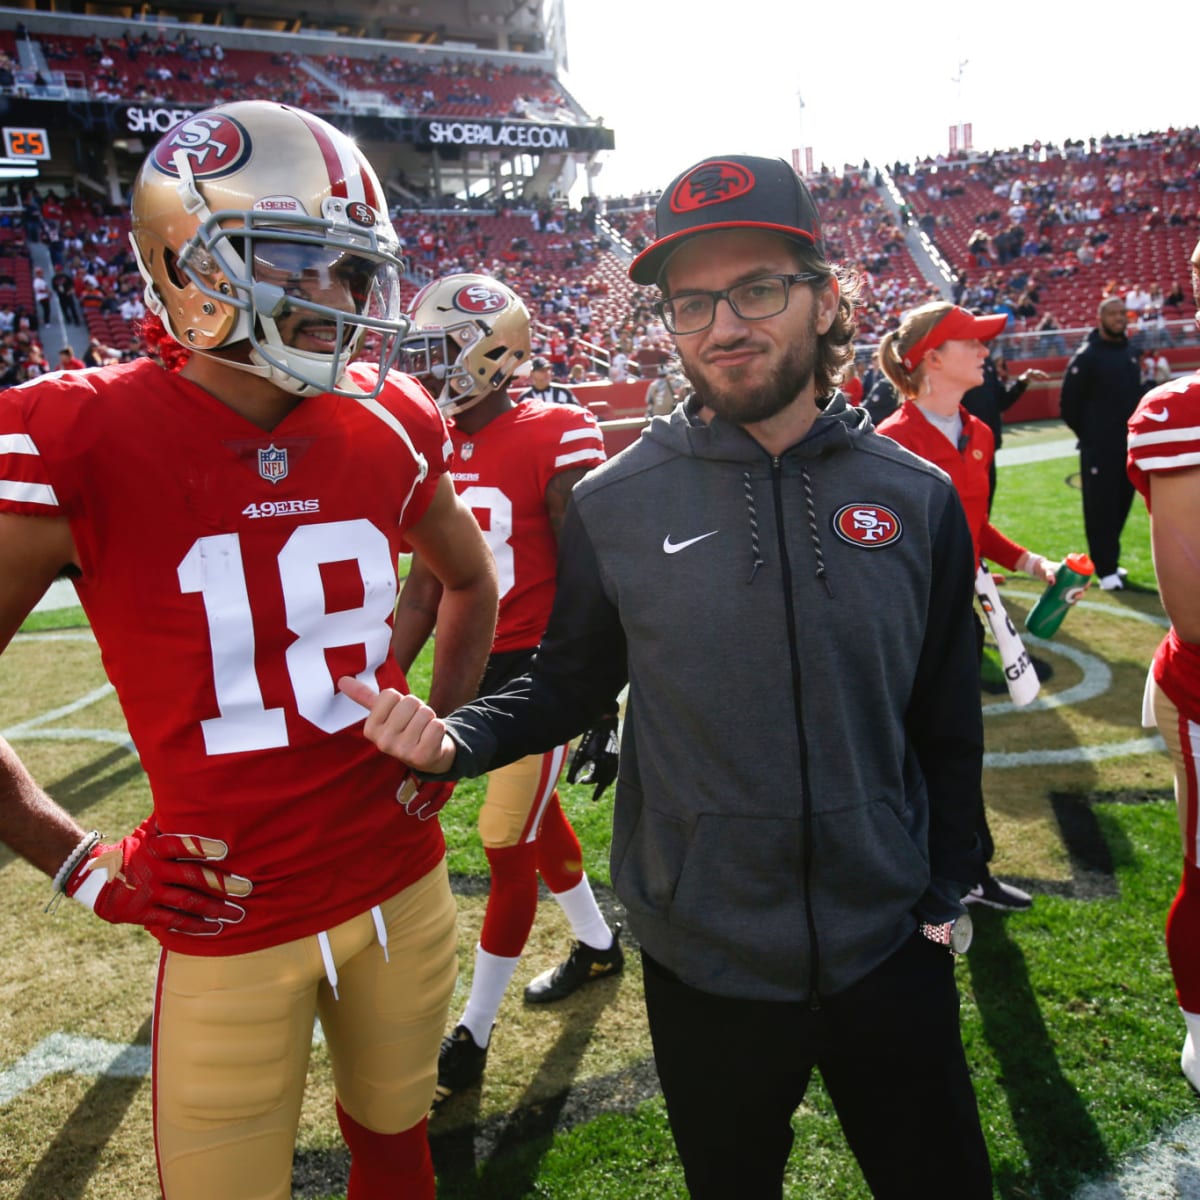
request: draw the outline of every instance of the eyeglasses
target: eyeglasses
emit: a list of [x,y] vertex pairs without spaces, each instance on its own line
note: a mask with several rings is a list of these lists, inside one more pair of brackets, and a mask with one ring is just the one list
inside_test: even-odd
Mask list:
[[660,300],[653,308],[672,334],[684,335],[698,333],[709,327],[715,319],[717,301],[726,299],[734,313],[743,320],[764,320],[779,314],[788,307],[791,285],[821,279],[817,273],[763,275],[720,291],[695,291]]

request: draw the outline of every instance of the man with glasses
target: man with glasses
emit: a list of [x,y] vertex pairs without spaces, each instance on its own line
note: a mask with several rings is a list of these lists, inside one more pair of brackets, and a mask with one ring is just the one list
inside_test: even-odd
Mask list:
[[972,607],[974,563],[964,512],[946,475],[872,431],[869,418],[834,392],[852,352],[854,292],[824,257],[816,208],[804,183],[784,161],[732,155],[703,161],[677,177],[658,201],[657,239],[632,262],[633,281],[661,287],[660,315],[672,335],[694,394],[576,486],[563,529],[555,610],[528,675],[442,720],[413,697],[375,697],[351,679],[339,685],[373,708],[366,735],[416,768],[454,778],[478,774],[580,732],[628,678],[629,692],[614,810],[612,878],[642,952],[644,991],[657,1068],[691,1195],[780,1197],[796,1110],[818,1068],[874,1196],[991,1198],[990,1168],[959,1030],[953,955],[967,949],[970,927],[961,898],[977,877],[983,731]]

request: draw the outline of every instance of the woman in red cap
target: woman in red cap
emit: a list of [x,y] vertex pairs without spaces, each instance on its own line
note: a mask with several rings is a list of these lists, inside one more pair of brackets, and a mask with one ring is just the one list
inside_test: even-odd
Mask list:
[[[1018,570],[1044,583],[1054,582],[1056,564],[1010,540],[989,522],[989,471],[994,455],[994,437],[990,428],[960,404],[964,393],[982,382],[987,345],[1005,326],[1005,314],[978,316],[947,302],[933,302],[907,312],[898,329],[884,336],[877,351],[881,368],[905,402],[879,425],[877,430],[944,470],[951,478],[962,502],[973,539],[976,559],[985,558],[1009,570]],[[986,867],[983,879],[962,899],[1007,911],[1029,908],[1030,895],[991,876]],[[979,831],[986,863],[993,857],[994,843],[984,818]]]

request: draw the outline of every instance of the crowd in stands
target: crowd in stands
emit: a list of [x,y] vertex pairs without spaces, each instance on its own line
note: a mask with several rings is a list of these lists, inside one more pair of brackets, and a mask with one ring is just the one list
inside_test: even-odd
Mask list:
[[956,300],[969,306],[1007,313],[1011,330],[1045,334],[1030,344],[1044,352],[1063,353],[1059,329],[1088,323],[1101,297],[1122,296],[1136,323],[1132,332],[1149,345],[1170,341],[1169,322],[1189,317],[1193,309],[1182,282],[1187,276],[1187,259],[1200,227],[1200,131],[1193,128],[1126,138],[1105,138],[1067,143],[1061,152],[1055,147],[1027,147],[966,162],[946,160],[895,165],[892,172],[907,202],[905,214],[925,231],[957,273]]
[[0,89],[36,94],[59,77],[71,88],[86,90],[93,98],[158,104],[207,105],[264,95],[318,111],[337,98],[337,90],[377,93],[410,114],[437,112],[444,115],[552,119],[573,117],[570,105],[555,76],[540,66],[497,65],[451,57],[421,62],[382,53],[372,57],[339,54],[309,59],[333,87],[303,69],[304,54],[230,49],[184,30],[140,30],[109,36],[37,36],[48,66],[48,75],[34,78],[6,54],[0,60]]
[[[969,308],[1007,313],[1010,331],[1030,333],[1025,352],[1066,356],[1103,295],[1122,296],[1139,349],[1155,353],[1172,344],[1172,328],[1194,311],[1183,282],[1200,221],[1200,131],[1190,128],[1127,139],[1103,138],[973,157],[963,154],[888,167],[902,200],[899,209],[887,200],[883,172],[867,162],[837,172],[824,168],[808,182],[823,211],[827,253],[858,278],[860,367],[905,311],[941,294],[922,272],[912,254],[914,230],[923,230],[954,272],[953,299]],[[431,205],[392,213],[411,267],[410,296],[428,278],[461,271],[494,275],[527,300],[535,319],[535,352],[547,357],[558,380],[648,378],[666,371],[672,343],[652,310],[653,290],[637,288],[627,280],[623,261],[653,239],[654,192],[604,200],[587,197],[578,209],[559,201],[531,209],[489,208],[484,200],[452,210]],[[6,335],[3,384],[45,369],[36,331],[48,320],[52,295],[66,320],[77,317],[110,358],[137,354],[143,288],[128,246],[128,216],[69,190],[11,186],[0,203],[0,283],[0,331]],[[84,63],[91,87],[125,99],[185,100],[182,85],[202,88],[206,103],[266,93],[303,106],[318,106],[326,86],[298,69],[298,56],[223,49],[188,32],[156,30],[111,37],[40,39],[52,67]],[[381,93],[412,111],[520,117],[567,106],[555,76],[536,66],[498,66],[448,58],[439,62],[343,54],[311,60],[337,89]],[[53,270],[8,287],[4,263],[20,263],[30,242],[48,248]],[[0,49],[0,84],[16,62]]]

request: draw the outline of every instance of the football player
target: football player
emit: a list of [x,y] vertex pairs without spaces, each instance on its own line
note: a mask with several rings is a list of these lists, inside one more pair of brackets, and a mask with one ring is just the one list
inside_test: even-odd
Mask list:
[[455,974],[455,912],[435,810],[445,795],[420,786],[363,737],[363,710],[334,689],[344,671],[372,688],[408,689],[390,650],[400,544],[414,546],[445,589],[433,691],[442,705],[475,692],[491,641],[496,605],[495,567],[474,519],[445,474],[450,449],[442,416],[422,388],[389,368],[406,325],[399,298],[401,263],[378,177],[351,139],[299,109],[254,100],[211,108],[177,125],[146,158],[132,189],[132,239],[164,366],[148,358],[85,372],[60,373],[0,394],[0,646],[6,645],[43,590],[62,572],[74,580],[152,787],[153,812],[134,833],[113,843],[79,826],[33,783],[9,746],[0,747],[0,835],[53,879],[53,886],[110,921],[143,924],[162,944],[153,1012],[154,1135],[165,1200],[290,1198],[292,1158],[315,1016],[320,1015],[333,1065],[339,1123],[351,1151],[349,1197],[434,1197],[434,1179],[425,1127]]
[[[1200,793],[1196,776],[1200,749],[1200,521],[1200,376],[1192,374],[1154,388],[1143,398],[1129,422],[1127,470],[1134,487],[1143,495],[1150,513],[1153,559],[1163,605],[1172,625],[1156,653],[1147,687],[1144,724],[1158,727],[1172,759],[1183,852],[1182,878],[1166,922],[1166,944],[1177,996],[1187,1028],[1180,1066],[1187,1080],[1200,1092],[1200,865]],[[1200,243],[1191,257],[1194,292],[1200,305]]]
[[[519,404],[508,392],[511,380],[530,355],[529,314],[523,302],[506,286],[487,276],[460,274],[434,281],[415,297],[410,310],[413,326],[403,346],[402,366],[427,384],[450,423],[454,486],[477,517],[497,563],[501,599],[496,634],[482,688],[485,692],[524,672],[548,621],[554,593],[558,535],[573,486],[588,470],[604,461],[603,435],[590,411],[525,396]],[[484,1070],[494,1021],[532,927],[536,911],[539,873],[565,913],[577,940],[566,961],[532,980],[523,993],[530,1004],[560,1000],[587,982],[620,973],[624,961],[618,935],[601,914],[585,874],[579,842],[561,806],[556,787],[567,749],[563,745],[546,754],[533,755],[491,773],[478,825],[491,871],[490,890],[467,1007],[440,1049],[437,1093],[439,1101],[479,1080]],[[438,586],[416,555],[396,624],[396,657],[402,666],[410,662],[428,634],[437,609]]]

